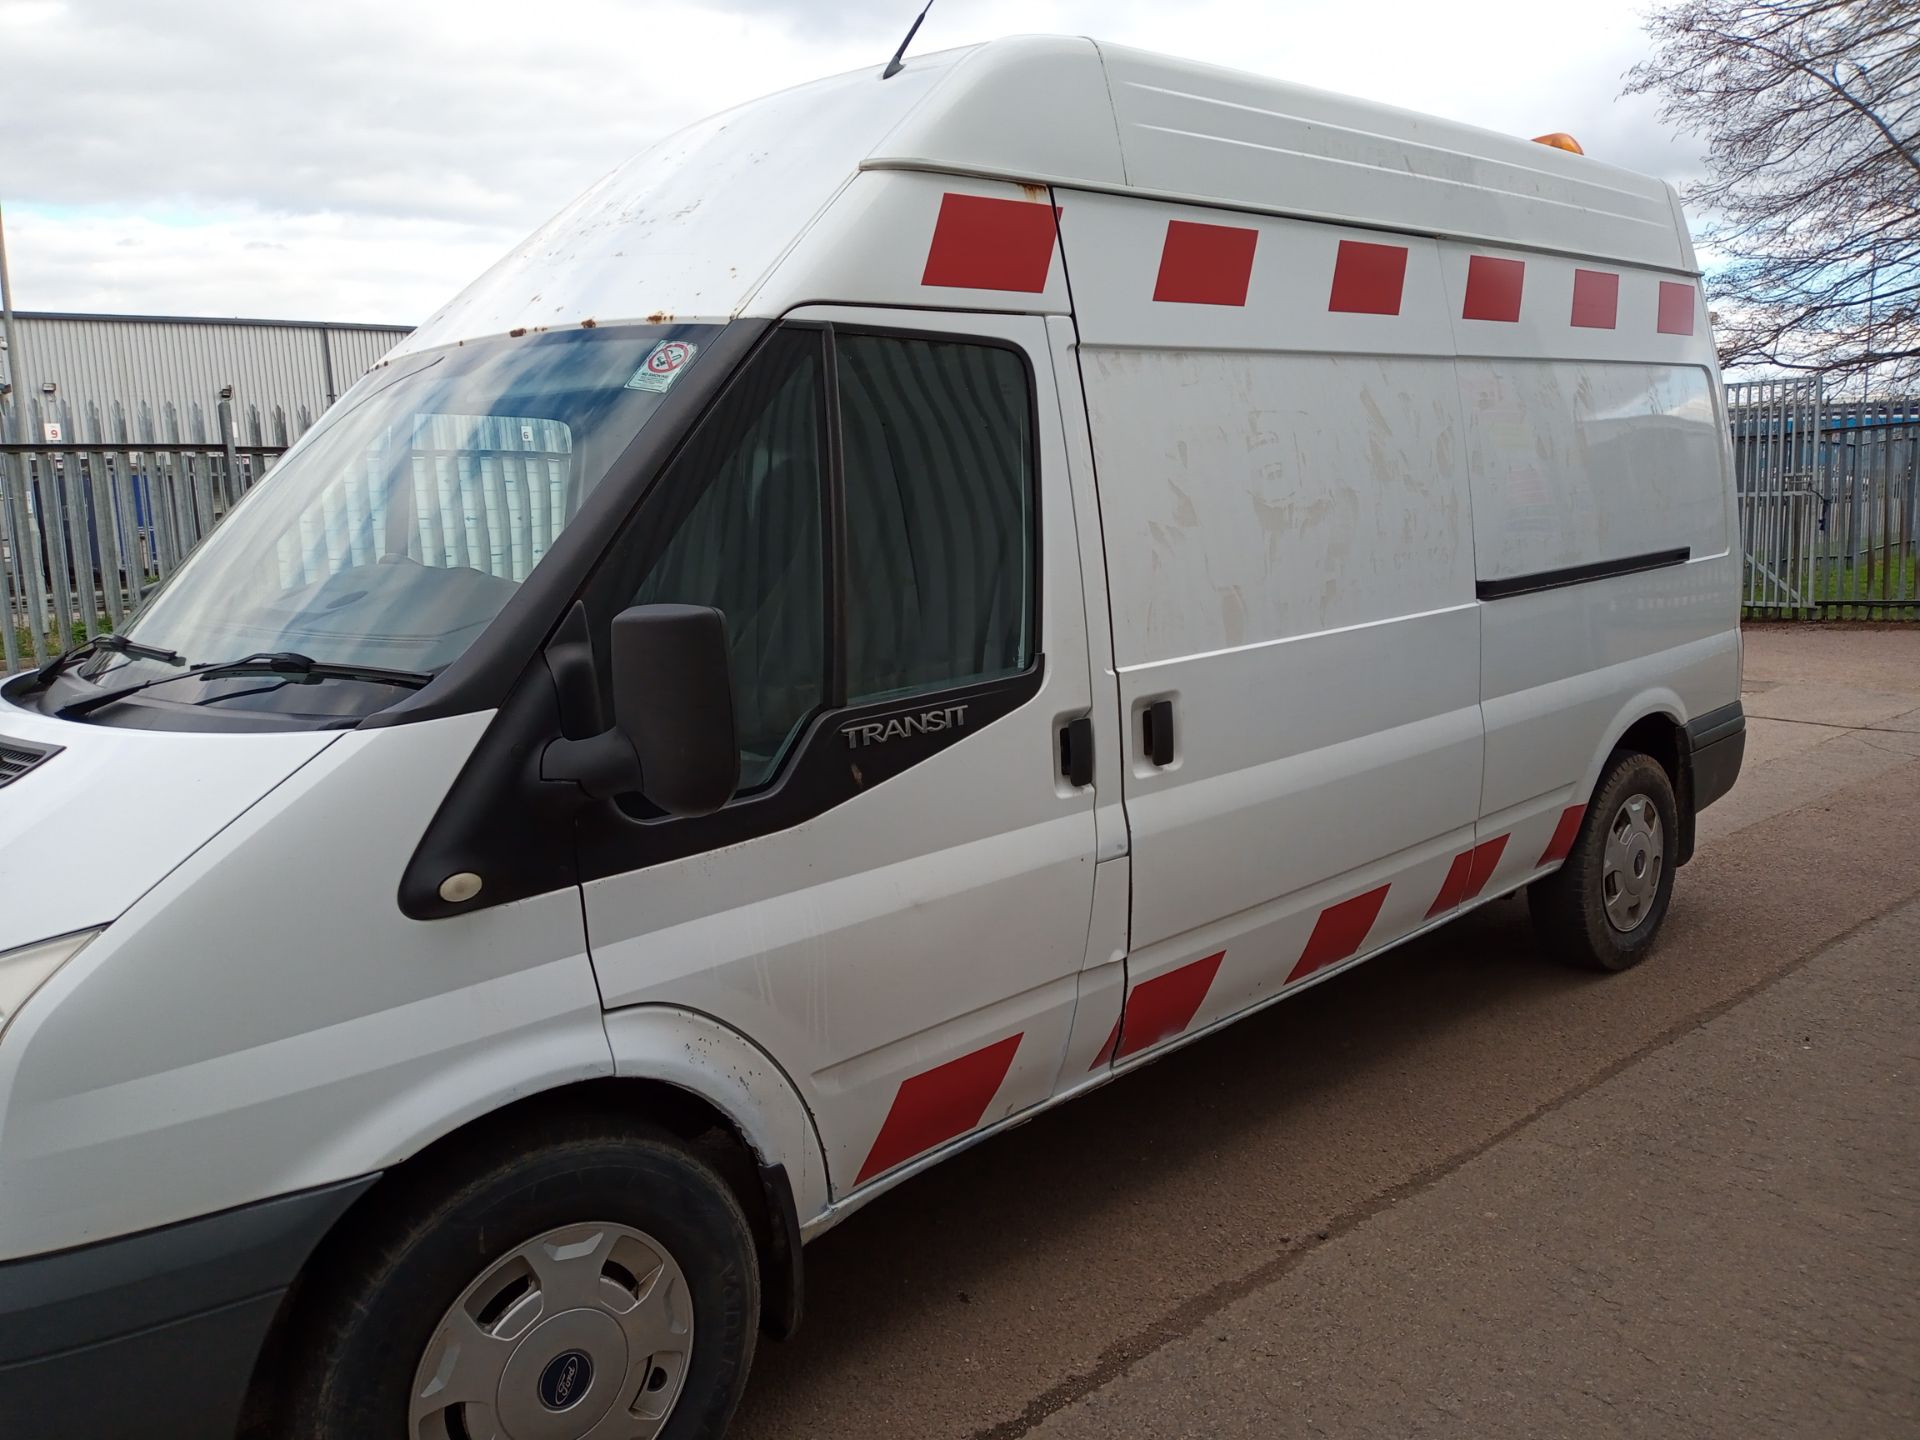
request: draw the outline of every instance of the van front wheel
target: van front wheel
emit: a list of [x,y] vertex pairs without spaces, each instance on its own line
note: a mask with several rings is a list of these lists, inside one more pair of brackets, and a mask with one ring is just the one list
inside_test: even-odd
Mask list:
[[1647,755],[1625,751],[1615,753],[1583,818],[1576,840],[1562,868],[1529,887],[1529,901],[1536,932],[1544,949],[1578,967],[1618,972],[1636,965],[1652,947],[1667,912],[1672,892],[1678,819],[1671,782],[1659,763]]
[[497,1146],[455,1165],[455,1185],[426,1187],[417,1176],[332,1253],[344,1266],[315,1312],[285,1411],[286,1434],[308,1440],[473,1440],[695,1440],[722,1435],[738,1401],[753,1354],[759,1312],[758,1271],[749,1224],[724,1180],[671,1136],[588,1121],[563,1136]]

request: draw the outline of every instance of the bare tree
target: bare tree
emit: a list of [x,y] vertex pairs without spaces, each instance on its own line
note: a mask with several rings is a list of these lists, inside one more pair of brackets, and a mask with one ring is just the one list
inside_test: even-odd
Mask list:
[[1871,371],[1877,389],[1920,389],[1920,4],[1913,0],[1674,0],[1648,18],[1656,55],[1629,72],[1626,93],[1656,95],[1665,118],[1708,139],[1707,175],[1687,196],[1707,222],[1703,238],[1726,262],[1708,277],[1722,366],[1753,365],[1845,375]]

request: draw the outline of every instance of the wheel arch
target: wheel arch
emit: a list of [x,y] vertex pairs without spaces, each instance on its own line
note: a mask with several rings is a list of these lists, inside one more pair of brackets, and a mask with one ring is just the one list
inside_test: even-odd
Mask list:
[[761,1165],[785,1167],[797,1213],[805,1220],[825,1209],[832,1199],[824,1149],[814,1117],[790,1075],[770,1054],[739,1031],[708,1014],[675,1006],[642,1005],[609,1012],[604,1019],[617,1079],[663,1085],[699,1100],[721,1119]]
[[462,1122],[388,1169],[338,1217],[314,1247],[279,1308],[254,1366],[241,1434],[248,1437],[269,1434],[308,1292],[329,1267],[329,1253],[379,1218],[384,1209],[445,1157],[509,1131],[537,1125],[544,1116],[585,1111],[658,1125],[698,1149],[733,1191],[751,1223],[762,1269],[762,1330],[784,1339],[797,1327],[803,1300],[800,1219],[827,1207],[826,1168],[812,1116],[778,1065],[743,1036],[707,1016],[668,1007],[638,1007],[606,1016],[616,1073],[573,1081],[521,1096]]
[[1675,691],[1663,686],[1640,691],[1617,707],[1607,725],[1602,729],[1599,742],[1591,755],[1581,783],[1581,795],[1591,796],[1611,755],[1620,748],[1644,748],[1629,741],[1629,737],[1657,736],[1665,732],[1682,735],[1688,718],[1688,710]]
[[1695,832],[1690,752],[1685,731],[1689,718],[1686,707],[1674,690],[1661,687],[1644,692],[1619,709],[1606,731],[1604,742],[1593,756],[1580,793],[1591,798],[1611,756],[1622,749],[1646,754],[1658,762],[1672,784],[1679,827],[1675,866],[1685,865],[1693,856]]

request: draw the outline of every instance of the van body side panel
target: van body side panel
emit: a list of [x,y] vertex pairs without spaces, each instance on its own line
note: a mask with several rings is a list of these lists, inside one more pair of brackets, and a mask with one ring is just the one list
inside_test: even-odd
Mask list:
[[[46,748],[54,753],[33,771],[8,784],[0,817],[0,875],[6,882],[0,905],[0,952],[112,921],[264,794],[340,738],[333,732],[191,733],[82,726],[0,702],[0,739]],[[85,856],[84,883],[75,884],[76,857]],[[122,813],[130,823],[102,823],[102,816]]]
[[[1455,855],[1470,847],[1480,791],[1479,639],[1466,474],[1436,249],[1431,241],[1094,195],[1061,196],[1109,562],[1134,869],[1128,1014],[1116,1057],[1122,1060],[1403,935],[1429,917]],[[1165,701],[1176,731],[1164,764],[1149,755],[1144,727]]]
[[1462,359],[1458,372],[1468,423],[1468,459],[1473,475],[1477,580],[1502,589],[1584,566],[1686,549],[1689,559],[1707,560],[1728,548],[1718,426],[1708,373],[1702,368],[1616,362]]
[[466,1122],[538,1091],[613,1072],[575,889],[422,925],[400,914],[395,888],[410,855],[491,715],[484,713],[343,736],[221,831],[52,978],[19,1013],[0,1049],[0,1259],[77,1246],[368,1174],[392,1165]]
[[1732,548],[1725,432],[1704,309],[1696,283],[1653,271],[1447,245],[1442,257],[1460,350],[1458,373],[1472,488],[1477,587],[1483,598],[1483,693],[1488,741],[1481,841],[1508,836],[1495,881],[1503,885],[1556,860],[1549,842],[1565,809],[1583,803],[1613,745],[1629,725],[1655,713],[1679,723],[1738,698],[1738,557]]
[[791,1078],[817,1124],[835,1199],[945,1143],[1048,1099],[1068,1048],[1088,946],[1094,891],[1094,792],[1069,786],[1058,771],[1058,726],[1092,705],[1079,552],[1045,323],[1041,318],[820,308],[794,318],[1017,343],[1032,361],[1039,464],[1039,691],[1026,704],[844,803],[799,824],[733,845],[588,882],[584,904],[595,965],[609,1010],[662,1003],[707,1015],[753,1041]]

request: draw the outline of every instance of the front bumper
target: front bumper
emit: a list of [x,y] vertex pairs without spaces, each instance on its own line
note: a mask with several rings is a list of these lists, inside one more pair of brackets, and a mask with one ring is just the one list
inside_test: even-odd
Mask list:
[[377,1177],[367,1177],[73,1250],[0,1264],[0,1433],[38,1440],[232,1440],[261,1346],[284,1294],[322,1236]]

